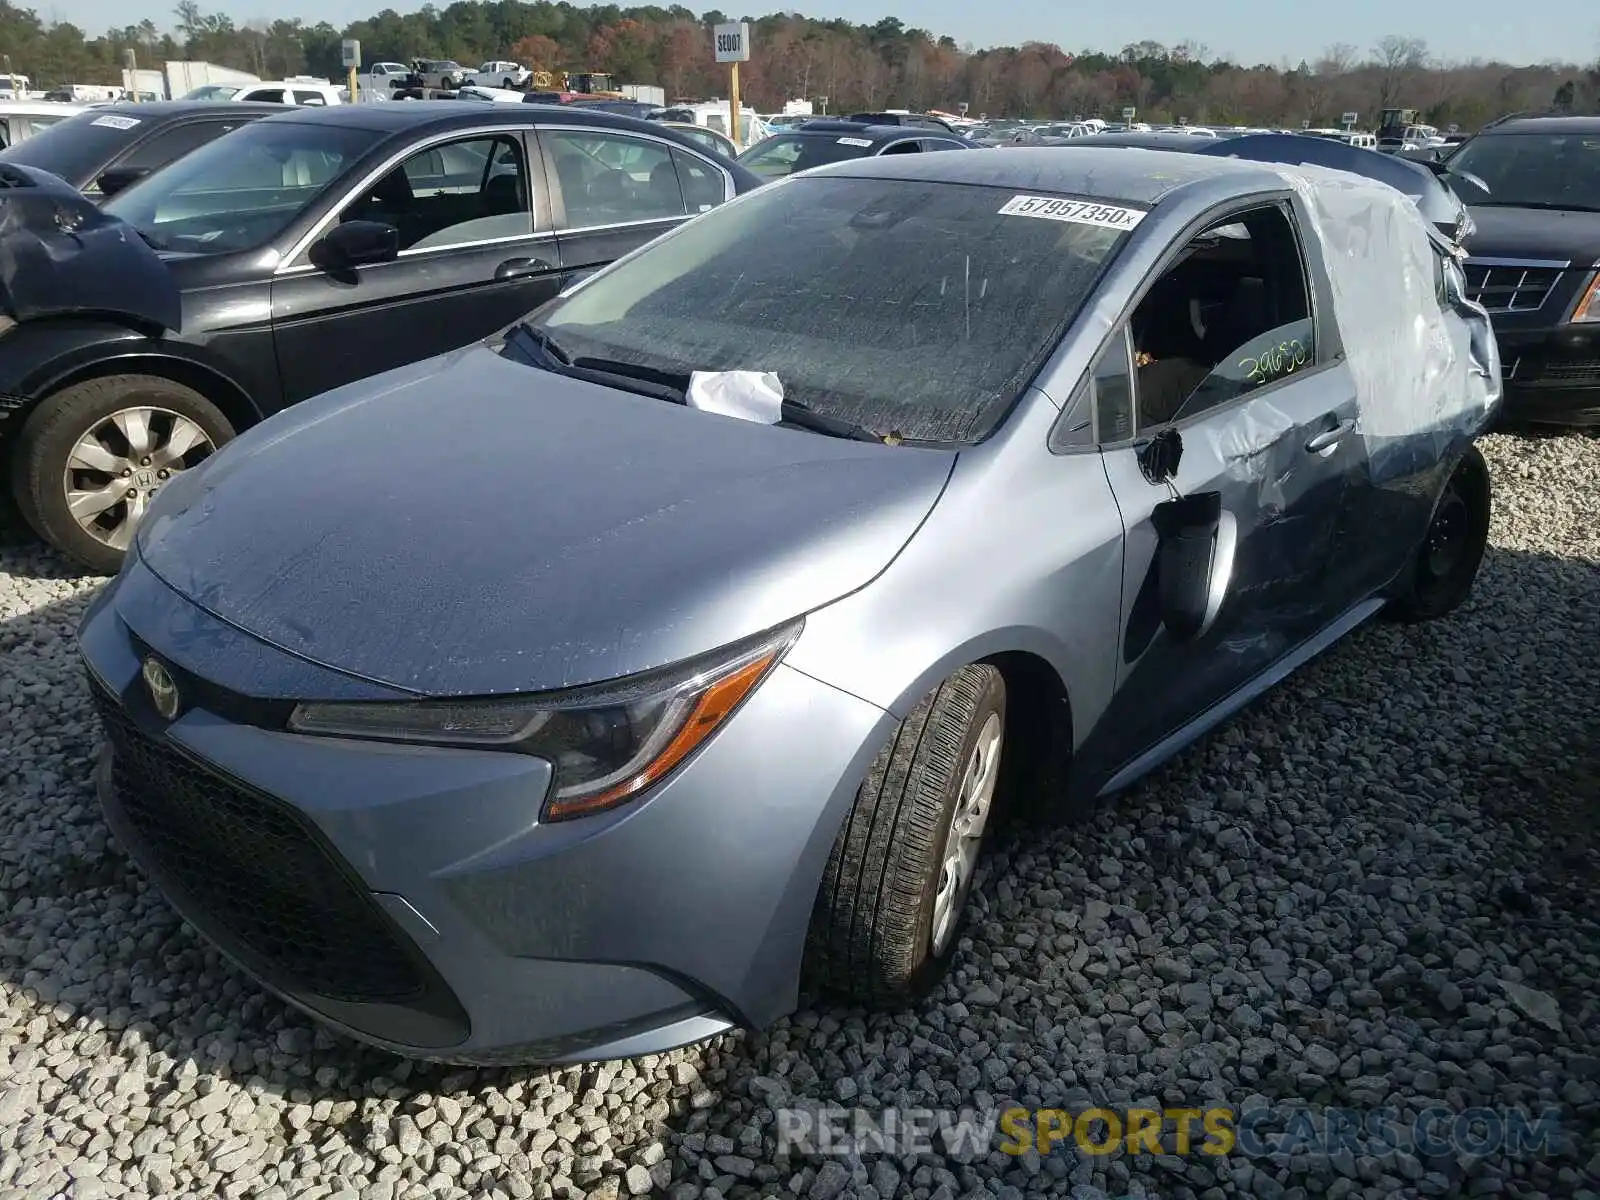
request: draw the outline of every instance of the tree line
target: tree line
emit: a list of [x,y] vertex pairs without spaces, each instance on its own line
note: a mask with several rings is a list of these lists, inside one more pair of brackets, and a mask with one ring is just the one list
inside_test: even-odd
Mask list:
[[[752,60],[741,69],[743,94],[759,110],[776,110],[788,99],[826,100],[831,113],[892,107],[956,110],[964,102],[973,116],[1050,118],[1115,117],[1131,105],[1143,120],[1225,124],[1336,126],[1347,111],[1370,126],[1384,106],[1416,107],[1430,124],[1471,129],[1505,112],[1555,108],[1580,112],[1600,112],[1600,61],[1515,65],[1489,60],[1443,62],[1417,37],[1389,36],[1367,49],[1338,43],[1301,62],[1244,64],[1217,57],[1195,41],[1130,43],[1118,52],[1070,51],[1048,41],[980,49],[888,17],[872,25],[783,14],[751,19]],[[182,0],[167,32],[150,20],[97,35],[0,0],[0,49],[8,69],[29,75],[35,87],[72,83],[117,83],[126,49],[146,68],[185,58],[211,61],[271,78],[302,74],[341,78],[340,40],[360,39],[364,61],[453,58],[467,65],[509,56],[535,69],[609,71],[619,82],[660,85],[672,100],[719,97],[726,91],[726,71],[712,61],[710,25],[738,17],[674,7],[583,7],[544,0],[465,0],[404,14],[388,9],[343,28],[282,18],[237,24],[227,15],[203,12],[196,0]]]

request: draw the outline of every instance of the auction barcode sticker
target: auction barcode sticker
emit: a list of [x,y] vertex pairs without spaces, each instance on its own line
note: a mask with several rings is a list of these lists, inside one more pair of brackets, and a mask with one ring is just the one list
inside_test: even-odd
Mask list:
[[865,148],[871,147],[873,143],[870,139],[864,139],[846,136],[838,138],[838,144],[856,147]]
[[998,210],[1000,215],[1014,215],[1091,225],[1125,231],[1134,229],[1146,215],[1143,211],[1111,205],[1043,196],[1016,195]]
[[95,126],[111,128],[124,131],[134,128],[140,123],[140,119],[112,114],[107,114],[96,118],[90,123]]

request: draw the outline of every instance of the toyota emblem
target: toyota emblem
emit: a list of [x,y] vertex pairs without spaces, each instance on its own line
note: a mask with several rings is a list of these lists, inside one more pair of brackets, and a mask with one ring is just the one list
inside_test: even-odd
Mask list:
[[170,721],[177,717],[181,708],[181,698],[176,683],[162,664],[154,658],[147,658],[143,663],[142,676],[156,712],[165,720]]

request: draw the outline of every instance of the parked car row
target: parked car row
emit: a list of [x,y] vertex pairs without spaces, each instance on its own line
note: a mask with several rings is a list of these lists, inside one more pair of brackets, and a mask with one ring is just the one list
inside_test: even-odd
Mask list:
[[[1465,296],[1457,243],[1388,183],[1314,165],[1100,148],[864,155],[767,182],[665,128],[603,113],[447,104],[353,106],[256,120],[96,206],[37,170],[0,203],[39,192],[78,229],[86,259],[114,243],[136,291],[101,279],[95,315],[20,319],[0,394],[33,396],[47,377],[70,382],[26,416],[23,441],[51,464],[24,474],[29,514],[94,553],[128,552],[81,626],[81,649],[108,739],[97,783],[115,837],[188,920],[265,985],[337,1029],[405,1054],[470,1062],[608,1058],[653,1052],[784,1015],[807,987],[880,1009],[924,996],[959,953],[967,895],[997,810],[1115,794],[1369,618],[1438,619],[1468,597],[1488,538],[1492,482],[1474,443],[1500,405],[1499,360],[1488,314]],[[60,228],[15,220],[54,251]]]

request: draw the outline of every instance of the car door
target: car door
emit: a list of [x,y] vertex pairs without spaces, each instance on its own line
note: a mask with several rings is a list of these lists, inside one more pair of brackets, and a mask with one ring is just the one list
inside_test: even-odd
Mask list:
[[696,215],[724,202],[734,194],[731,176],[707,156],[646,135],[601,128],[543,128],[537,136],[551,189],[564,288]]
[[315,243],[278,272],[271,291],[274,334],[287,403],[461,346],[494,333],[555,295],[559,288],[558,253],[550,223],[547,190],[521,130],[505,128],[454,135],[419,146],[369,172],[353,189],[328,224],[359,219],[391,225],[398,231],[401,250],[396,258],[339,272],[314,265]]
[[[1118,690],[1088,751],[1106,778],[1113,777],[1181,730],[1201,720],[1339,620],[1357,600],[1350,575],[1336,561],[1347,521],[1364,506],[1350,498],[1369,486],[1353,385],[1335,346],[1319,338],[1309,279],[1287,200],[1215,219],[1191,244],[1206,247],[1155,279],[1127,325],[1121,327],[1096,368],[1097,422],[1107,476],[1123,517],[1125,541],[1122,625],[1118,645]],[[1160,604],[1160,549],[1168,521],[1187,498],[1212,497],[1218,506],[1215,603],[1210,624],[1196,636],[1178,637],[1165,625]],[[1171,484],[1148,474],[1150,446],[1161,436],[1182,448]],[[1165,320],[1187,311],[1192,327],[1175,329]],[[1246,251],[1224,243],[1243,239],[1257,243]]]

